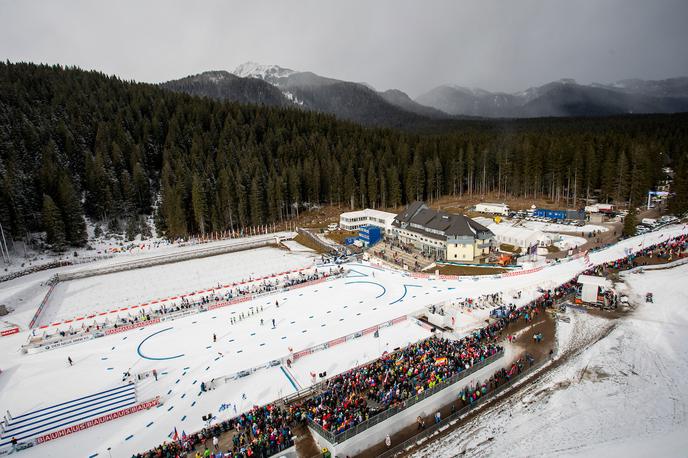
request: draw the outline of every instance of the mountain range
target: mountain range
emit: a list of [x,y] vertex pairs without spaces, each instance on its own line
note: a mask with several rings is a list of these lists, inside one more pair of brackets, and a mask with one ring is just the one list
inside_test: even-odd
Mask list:
[[649,81],[636,79],[624,80],[610,84],[598,84],[582,85],[571,79],[564,79],[515,93],[494,92],[451,85],[439,86],[413,99],[401,90],[393,89],[382,92],[365,83],[340,80],[322,76],[306,71],[297,71],[275,65],[263,65],[247,61],[232,71],[210,71],[160,84],[164,88],[193,95],[260,105],[298,108],[332,114],[337,117],[365,124],[395,127],[431,120],[448,120],[469,117],[509,118],[591,116],[648,113],[688,112],[688,77]]

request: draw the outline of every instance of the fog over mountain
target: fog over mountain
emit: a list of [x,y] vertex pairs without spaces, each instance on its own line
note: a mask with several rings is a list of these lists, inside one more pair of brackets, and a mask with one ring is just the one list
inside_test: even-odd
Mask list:
[[575,2],[534,0],[479,2],[464,0],[439,0],[428,3],[399,0],[324,2],[314,0],[253,2],[213,0],[192,6],[179,0],[93,2],[82,0],[41,2],[0,0],[0,59],[77,66],[142,82],[160,83],[209,70],[233,70],[248,60],[317,74],[343,81],[366,82],[381,92],[397,88],[415,99],[436,87],[457,84],[466,87],[479,87],[492,92],[514,93],[564,78],[573,78],[583,85],[612,82],[632,78],[652,81],[688,75],[687,31],[688,3],[684,0],[584,0]]
[[457,117],[490,117],[495,118],[569,116],[596,116],[641,113],[671,113],[688,111],[688,77],[656,81],[630,79],[608,84],[581,85],[572,79],[563,79],[515,93],[495,93],[481,89],[471,89],[455,85],[446,85],[435,88],[414,100],[401,90],[395,89],[378,92],[369,84],[346,81],[273,65],[248,62],[238,66],[232,73],[224,71],[211,71],[165,83],[161,86],[180,92],[226,100],[272,106],[292,106],[304,109],[333,114],[338,117],[366,124],[400,126],[415,122],[420,118],[437,119],[451,119]]

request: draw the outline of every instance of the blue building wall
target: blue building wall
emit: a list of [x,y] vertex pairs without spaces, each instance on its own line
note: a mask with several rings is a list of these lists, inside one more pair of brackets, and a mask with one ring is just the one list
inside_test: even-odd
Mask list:
[[373,245],[378,242],[381,238],[381,228],[376,226],[368,225],[369,226],[364,226],[359,229],[359,239],[367,246]]

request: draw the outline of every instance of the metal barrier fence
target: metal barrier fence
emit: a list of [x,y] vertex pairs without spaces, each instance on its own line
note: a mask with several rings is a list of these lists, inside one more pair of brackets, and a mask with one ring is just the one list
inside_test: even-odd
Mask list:
[[475,364],[469,368],[443,381],[432,388],[430,388],[417,395],[406,400],[398,407],[392,407],[345,431],[339,434],[335,434],[329,431],[325,431],[322,427],[310,419],[308,424],[320,435],[329,442],[333,444],[341,443],[382,422],[433,395],[451,386],[470,375],[499,359],[505,354],[503,350]]
[[415,444],[421,441],[426,442],[425,440],[437,432],[464,416],[477,407],[492,399],[505,390],[511,387],[517,382],[530,375],[543,366],[548,360],[544,359],[532,365],[522,372],[513,377],[507,382],[499,386],[492,391],[482,396],[475,402],[464,407],[447,417],[445,419],[426,428],[420,433],[393,447],[378,456],[378,458],[391,458],[400,453],[405,453]]

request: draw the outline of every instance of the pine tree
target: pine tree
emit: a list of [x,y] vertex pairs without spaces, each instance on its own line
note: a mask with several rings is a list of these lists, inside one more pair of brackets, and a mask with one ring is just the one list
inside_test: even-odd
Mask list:
[[681,216],[688,211],[688,154],[683,153],[675,166],[673,182],[671,186],[672,195],[669,201],[669,210],[677,216]]
[[43,228],[46,234],[47,243],[58,249],[63,249],[66,240],[65,235],[65,230],[60,211],[51,197],[45,194],[44,194],[43,199],[42,216]]
[[624,236],[629,237],[633,236],[636,232],[637,220],[635,207],[631,207],[628,213],[624,219],[623,231],[622,232]]
[[208,207],[202,180],[196,173],[192,179],[191,199],[193,210],[194,221],[197,228],[201,235],[205,235],[206,229],[206,222],[208,215]]
[[62,219],[66,241],[75,246],[82,246],[86,241],[87,237],[86,226],[80,201],[68,176],[64,173],[59,181],[58,188],[58,202],[62,212]]

